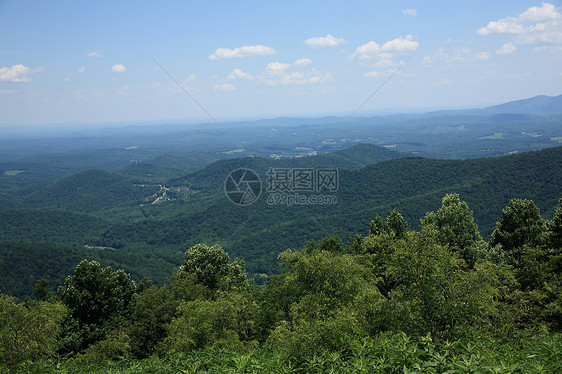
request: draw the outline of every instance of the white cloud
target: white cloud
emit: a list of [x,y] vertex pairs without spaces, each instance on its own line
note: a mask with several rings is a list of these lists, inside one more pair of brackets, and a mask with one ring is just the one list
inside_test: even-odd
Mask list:
[[363,60],[372,59],[373,57],[381,52],[381,48],[380,45],[373,41],[371,41],[361,46],[357,47],[353,54],[350,56],[353,58],[358,58],[356,59]]
[[293,65],[298,66],[305,66],[311,63],[312,61],[311,59],[307,58],[301,58],[303,59],[299,59],[295,61],[294,61]]
[[208,56],[210,59],[214,60],[230,58],[238,58],[254,56],[272,55],[276,53],[276,52],[273,48],[261,45],[257,45],[249,46],[246,45],[241,47],[232,49],[226,48],[219,48],[214,51],[216,52]]
[[502,34],[512,34],[517,36],[512,43],[521,44],[534,44],[539,43],[562,44],[562,24],[557,20],[562,19],[562,15],[556,7],[549,3],[544,3],[539,7],[531,7],[522,13],[514,17],[508,17],[489,22],[486,26],[476,30],[479,35]]
[[273,62],[269,64],[268,65],[266,69],[269,74],[274,75],[280,75],[284,74],[286,69],[287,70],[290,66],[290,64],[283,63],[277,62]]
[[70,78],[66,77],[63,79],[63,81],[68,83],[69,82],[71,81]]
[[14,92],[13,90],[0,90],[0,95],[6,95],[10,94]]
[[530,33],[519,36],[513,41],[520,44],[534,44],[538,43],[549,44],[562,44],[562,31],[549,31],[542,33]]
[[86,66],[82,66],[78,71],[79,73],[83,73],[86,69]]
[[196,80],[196,75],[193,73],[189,75],[185,80],[185,82],[191,82],[195,80]]
[[517,48],[511,43],[507,43],[505,44],[494,53],[502,55],[508,54],[512,54],[515,53]]
[[511,17],[496,21],[492,21],[488,23],[488,25],[477,30],[477,33],[481,35],[487,35],[497,33],[502,33],[515,34],[522,33],[526,30],[522,25],[518,23],[516,19]]
[[86,55],[89,57],[93,57],[100,58],[105,54],[101,51],[96,51],[98,50],[90,52]]
[[343,44],[347,43],[346,42],[345,40],[341,38],[337,38],[330,34],[329,34],[324,37],[316,37],[310,38],[304,41],[304,45],[305,44],[313,48],[319,48],[324,47],[337,46]]
[[416,9],[409,8],[407,9],[402,10],[402,13],[405,15],[413,17],[417,17],[417,13]]
[[519,15],[519,20],[523,22],[536,22],[548,20],[554,20],[560,18],[560,14],[554,5],[549,3],[542,3],[542,7],[532,7],[527,10]]
[[251,74],[243,72],[241,69],[235,68],[231,74],[226,78],[230,79],[243,78],[249,79],[253,79],[253,77]]
[[362,76],[367,77],[377,77],[381,74],[377,71],[372,71],[367,73],[366,73]]
[[419,46],[418,42],[413,40],[413,36],[408,34],[405,38],[401,37],[388,41],[381,46],[373,40],[356,48],[351,57],[360,60],[372,60],[370,59],[389,60],[381,64],[387,64],[393,57],[393,53],[398,53],[416,50]]
[[236,87],[231,84],[226,83],[224,84],[218,84],[214,85],[214,91],[217,92],[227,92],[236,90]]
[[431,56],[427,55],[422,58],[422,64],[427,66],[431,65],[433,61]]
[[112,65],[111,71],[115,73],[124,73],[126,70],[125,66],[122,64],[117,64],[113,66]]
[[4,67],[0,68],[0,81],[9,82],[29,82],[33,79],[27,76],[32,73],[31,72],[30,68],[22,64],[18,64],[11,67]]
[[400,37],[390,41],[386,42],[381,48],[382,51],[396,52],[411,51],[415,50],[419,47],[419,43],[413,40],[413,35],[408,35],[404,38]]

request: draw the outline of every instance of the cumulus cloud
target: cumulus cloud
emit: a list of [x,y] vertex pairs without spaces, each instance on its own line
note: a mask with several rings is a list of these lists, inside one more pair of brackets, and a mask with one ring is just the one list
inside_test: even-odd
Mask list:
[[311,63],[312,61],[311,59],[307,58],[301,58],[303,59],[299,59],[295,61],[294,61],[293,65],[298,66],[305,66]]
[[413,40],[413,35],[408,35],[405,37],[401,37],[388,41],[381,46],[373,40],[356,48],[351,57],[360,60],[369,60],[373,59],[384,60],[391,60],[393,56],[393,53],[399,53],[413,51],[419,47],[419,43]]
[[78,71],[79,73],[83,73],[86,69],[86,66],[82,66]]
[[511,54],[515,53],[517,48],[511,43],[506,43],[500,48],[496,51],[496,54],[504,55],[507,54]]
[[356,48],[354,52],[351,57],[354,58],[358,58],[356,59],[363,60],[372,59],[373,57],[381,52],[381,48],[380,45],[373,41],[371,41],[367,43]]
[[273,62],[269,64],[268,63],[266,70],[269,74],[274,75],[280,75],[284,74],[286,70],[290,67],[290,64],[283,63],[277,62]]
[[337,46],[343,44],[347,43],[346,42],[343,38],[337,38],[330,34],[329,34],[324,37],[316,37],[310,38],[305,40],[304,43],[305,44],[313,48],[319,48],[324,47]]
[[125,66],[122,64],[117,64],[113,66],[112,65],[111,71],[115,73],[124,73],[126,70]]
[[243,72],[241,69],[235,68],[231,74],[226,78],[231,79],[242,78],[249,79],[253,79],[253,77],[251,74]]
[[189,75],[185,80],[185,82],[191,82],[195,80],[196,80],[196,75],[193,73]]
[[381,47],[382,51],[396,52],[409,51],[414,51],[419,47],[419,43],[413,40],[413,35],[408,35],[404,38],[400,37],[393,40],[387,42]]
[[417,13],[416,9],[409,8],[407,9],[402,10],[402,13],[405,15],[413,17],[417,17]]
[[276,52],[273,48],[261,45],[257,45],[249,46],[246,45],[241,47],[232,49],[226,48],[220,48],[216,49],[214,53],[208,56],[210,59],[214,60],[230,58],[240,58],[244,57],[257,56],[272,55],[276,53]]
[[539,7],[535,6],[530,8],[516,16],[507,17],[495,21],[491,21],[484,27],[477,30],[477,33],[481,35],[500,34],[510,34],[515,35],[514,43],[523,44],[549,43],[552,44],[562,44],[562,23],[558,20],[562,19],[562,15],[558,9],[553,5],[549,3],[544,3]]
[[519,20],[523,22],[536,22],[548,20],[553,20],[561,18],[559,13],[554,5],[549,3],[543,3],[541,7],[534,6],[519,15]]
[[104,53],[101,51],[96,51],[98,50],[90,52],[86,55],[89,57],[93,57],[100,58],[102,57]]
[[214,85],[214,91],[217,92],[227,92],[236,90],[236,87],[231,84],[226,83],[224,84],[218,84]]
[[30,68],[22,64],[18,64],[11,67],[4,67],[0,68],[0,81],[9,82],[29,82],[33,79],[27,76],[32,73],[31,72]]

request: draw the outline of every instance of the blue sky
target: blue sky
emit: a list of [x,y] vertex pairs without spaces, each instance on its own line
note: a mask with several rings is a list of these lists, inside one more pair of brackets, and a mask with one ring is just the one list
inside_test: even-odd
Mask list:
[[463,108],[490,105],[541,94],[557,95],[562,93],[562,6],[558,1],[349,1],[55,1],[0,0],[0,125],[112,123],[178,120],[210,120],[151,57],[164,67],[211,115],[221,121],[282,116],[318,116],[330,114],[347,115],[353,112],[398,69],[398,73],[359,111],[358,115],[441,108]]

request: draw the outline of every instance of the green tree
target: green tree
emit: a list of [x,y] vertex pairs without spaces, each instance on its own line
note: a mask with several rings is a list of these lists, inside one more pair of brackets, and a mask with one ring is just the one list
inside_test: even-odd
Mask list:
[[244,262],[240,259],[236,259],[230,264],[229,255],[218,245],[209,246],[202,244],[198,244],[193,246],[186,252],[184,264],[180,267],[179,274],[185,275],[191,279],[196,283],[204,286],[211,291],[215,291],[219,289],[225,290],[229,290],[233,288],[247,288],[249,284]]
[[11,297],[0,294],[0,372],[6,372],[11,373],[20,370],[27,372],[33,372],[32,367],[38,360],[51,357],[55,352],[55,345],[60,329],[60,324],[66,311],[63,305],[59,303],[51,303],[40,301],[36,301],[29,303],[18,303]]
[[403,238],[408,231],[408,227],[407,223],[401,214],[395,209],[387,216],[384,227],[387,232],[392,233],[398,238]]
[[133,354],[140,358],[148,357],[157,351],[155,350],[168,334],[168,326],[172,320],[180,303],[180,299],[174,296],[172,286],[165,286],[161,288],[151,286],[135,296],[134,303],[134,309],[132,315],[132,324],[129,329],[129,333],[131,340],[131,349]]
[[492,234],[490,245],[493,246],[500,244],[505,251],[513,255],[517,261],[520,256],[516,250],[526,245],[534,247],[542,245],[544,241],[544,237],[546,230],[545,220],[541,217],[539,209],[532,200],[520,199],[512,199],[508,205],[502,212],[502,220],[496,224],[496,227]]
[[369,234],[372,235],[380,235],[384,230],[384,220],[378,215],[377,215],[374,220],[371,221],[369,225]]
[[207,347],[220,348],[240,349],[246,346],[253,346],[255,319],[257,305],[249,293],[232,292],[228,293],[219,292],[219,296],[214,300],[196,300],[184,302],[178,307],[178,316],[172,320],[169,326],[169,334],[161,349],[167,352],[184,352]]
[[74,274],[68,277],[63,285],[58,289],[58,297],[69,310],[69,315],[65,320],[63,326],[63,336],[60,349],[61,353],[78,353],[84,350],[91,344],[103,339],[108,332],[117,327],[128,323],[132,311],[131,302],[136,291],[136,285],[129,275],[122,270],[113,271],[110,267],[102,268],[99,262],[83,260],[76,268]]
[[452,250],[460,252],[461,256],[470,264],[473,265],[475,261],[475,255],[474,251],[478,243],[482,241],[477,225],[474,221],[473,214],[470,210],[466,202],[462,201],[457,193],[451,193],[442,198],[442,207],[435,213],[427,213],[421,223],[422,226],[429,225],[435,225],[438,231],[437,238],[441,245],[447,245]]
[[259,325],[266,327],[269,342],[286,350],[297,359],[301,359],[325,352],[332,351],[347,352],[354,341],[367,334],[366,316],[370,315],[377,301],[382,298],[376,286],[376,280],[371,273],[368,259],[361,255],[321,250],[311,251],[307,250],[295,251],[287,250],[279,256],[287,272],[268,283],[261,297]]
[[562,198],[560,198],[558,207],[556,209],[552,220],[548,222],[547,244],[550,248],[557,249],[559,254],[562,249]]

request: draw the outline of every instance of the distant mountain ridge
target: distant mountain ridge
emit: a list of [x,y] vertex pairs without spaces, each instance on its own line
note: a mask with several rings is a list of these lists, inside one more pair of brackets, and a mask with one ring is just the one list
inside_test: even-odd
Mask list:
[[554,96],[539,95],[530,98],[512,101],[497,105],[480,108],[457,110],[442,110],[424,113],[424,117],[448,115],[463,115],[486,116],[491,116],[501,114],[518,114],[537,115],[562,114],[562,95]]

